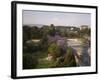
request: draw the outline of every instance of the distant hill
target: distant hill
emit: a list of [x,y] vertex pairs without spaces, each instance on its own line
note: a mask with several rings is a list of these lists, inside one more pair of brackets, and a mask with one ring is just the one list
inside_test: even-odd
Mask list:
[[40,28],[44,25],[42,24],[25,24],[22,26],[27,25],[31,27],[36,26]]
[[[84,25],[76,26],[71,26],[65,25],[67,26],[63,25],[65,26],[61,25],[55,25],[57,26],[53,25],[57,28],[67,28],[65,27],[69,28],[73,28],[71,27],[76,28],[74,27],[79,28],[83,26]],[[40,28],[44,26],[46,24],[23,24],[23,26],[26,25],[31,27],[36,26]],[[86,25],[85,26],[90,28],[90,26]],[[49,26],[51,25],[46,25]]]

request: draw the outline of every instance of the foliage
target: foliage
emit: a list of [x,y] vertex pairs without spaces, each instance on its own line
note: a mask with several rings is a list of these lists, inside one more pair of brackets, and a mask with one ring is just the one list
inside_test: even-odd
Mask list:
[[[40,28],[36,26],[31,27],[29,26],[23,26],[23,54],[24,52],[23,57],[23,69],[26,69],[41,68],[58,67],[71,67],[76,66],[76,63],[74,55],[75,52],[74,52],[73,48],[69,47],[67,47],[67,44],[66,44],[62,46],[58,46],[56,40],[58,39],[55,39],[55,42],[53,42],[49,43],[48,35],[49,36],[54,37],[59,33],[58,35],[62,38],[66,37],[67,38],[81,38],[82,40],[83,45],[89,44],[89,41],[84,37],[89,37],[91,32],[90,28],[86,28],[81,30],[79,28],[75,28],[75,31],[74,29],[72,30],[67,30],[67,27],[66,30],[62,31],[61,30],[61,29],[56,30],[54,25],[53,24],[49,25],[51,26],[45,25]],[[53,60],[51,61],[45,60],[41,58],[43,58],[47,57],[48,54],[51,54],[53,58]],[[32,42],[32,39],[38,39],[41,41],[36,43],[34,42]],[[33,56],[33,52],[34,54],[38,52],[39,50],[39,54],[34,55]],[[60,42],[61,43],[64,43],[62,42],[61,42],[61,39]],[[32,54],[30,54],[31,52]],[[63,41],[65,40],[62,40]]]
[[91,34],[91,29],[90,28],[86,28],[81,30],[80,31],[80,36],[90,36]]
[[54,66],[54,61],[50,61],[43,59],[39,59],[39,63],[37,67],[38,68],[50,68]]
[[55,28],[53,24],[52,23],[49,29],[48,35],[54,36],[55,34]]
[[71,67],[76,66],[76,63],[73,50],[71,47],[67,47],[67,50],[65,55],[58,58],[56,62],[56,67]]
[[37,43],[30,41],[31,42],[27,43],[26,44],[23,48],[23,52],[26,53],[31,53],[35,52],[42,49],[41,48],[41,47],[39,43]]
[[41,39],[43,35],[42,30],[36,26],[31,27],[29,26],[25,26],[27,25],[23,26],[23,45],[25,45],[26,41],[33,39]]
[[23,27],[23,45],[25,45],[26,41],[31,39],[32,38],[31,27],[30,27],[26,25],[24,26]]
[[74,53],[75,53],[71,47],[68,47],[65,55],[63,65],[69,67],[76,66],[76,61],[75,60]]
[[24,54],[23,57],[23,69],[31,69],[36,68],[36,67],[38,63],[37,57],[33,56],[30,54]]
[[43,35],[43,36],[40,41],[40,46],[44,52],[45,51],[46,51],[48,47],[48,40],[47,35]]
[[52,55],[54,60],[56,60],[56,58],[61,56],[60,49],[60,48],[56,43],[52,43],[48,48],[48,53]]
[[32,34],[32,39],[41,39],[43,34],[42,33],[41,29],[36,26],[33,26],[31,29],[32,33],[31,36]]

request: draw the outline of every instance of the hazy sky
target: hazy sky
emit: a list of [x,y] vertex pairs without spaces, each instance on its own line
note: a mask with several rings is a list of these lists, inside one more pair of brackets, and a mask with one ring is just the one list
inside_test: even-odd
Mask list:
[[52,24],[56,25],[69,26],[67,25],[73,26],[77,26],[86,25],[90,26],[91,24],[91,14],[87,13],[78,13],[64,12],[54,12],[40,11],[35,11],[23,10],[23,24],[41,24],[48,25]]

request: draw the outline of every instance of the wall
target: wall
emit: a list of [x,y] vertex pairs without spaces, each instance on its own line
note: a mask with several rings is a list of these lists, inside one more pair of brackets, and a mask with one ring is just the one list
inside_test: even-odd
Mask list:
[[[11,47],[10,49],[11,45],[11,13],[10,15],[11,11],[10,13],[11,4],[10,6],[11,0],[0,0],[0,80],[11,80],[10,75],[11,55]],[[87,75],[71,76],[55,77],[48,78],[44,78],[38,79],[40,78],[30,79],[26,79],[29,80],[99,80],[100,78],[100,73],[99,74]],[[30,1],[45,2],[57,3],[72,4],[76,4],[91,5],[98,5],[100,10],[100,1],[98,0],[30,0]],[[97,34],[100,34],[100,27],[99,29],[100,24],[98,24],[98,29],[99,33]],[[100,22],[100,16],[99,14],[98,19]],[[100,41],[100,37],[99,36],[98,41]],[[97,55],[99,56],[97,57],[100,57],[100,55],[100,54]],[[99,45],[100,43],[100,42],[98,43]],[[99,52],[97,53],[99,53],[100,51],[99,49]],[[99,62],[100,60],[100,58],[99,58]],[[100,68],[100,63],[99,66]],[[25,1],[27,0],[23,0]],[[98,70],[100,71],[100,69]],[[100,11],[99,12],[100,14]],[[100,48],[100,45],[99,46]]]

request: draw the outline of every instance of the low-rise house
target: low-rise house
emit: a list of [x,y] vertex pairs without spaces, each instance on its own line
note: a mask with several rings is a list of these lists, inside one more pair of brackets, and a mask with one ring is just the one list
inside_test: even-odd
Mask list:
[[85,29],[90,27],[87,25],[82,25],[81,27],[80,25],[80,30]]
[[72,26],[56,26],[56,28],[55,29],[60,31],[63,32],[76,32],[80,29],[78,27]]

